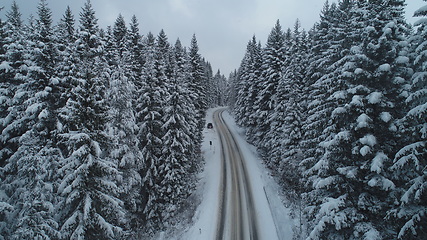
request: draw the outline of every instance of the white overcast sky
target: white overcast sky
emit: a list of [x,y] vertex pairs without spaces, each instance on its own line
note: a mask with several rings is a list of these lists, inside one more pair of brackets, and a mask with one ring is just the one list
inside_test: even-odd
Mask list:
[[[141,35],[151,32],[156,36],[163,28],[172,44],[179,38],[185,46],[189,46],[191,37],[195,33],[198,40],[200,52],[212,65],[214,72],[218,69],[227,76],[230,72],[239,67],[240,62],[243,57],[247,43],[251,38],[255,34],[264,46],[268,35],[278,18],[283,28],[293,27],[296,19],[300,19],[303,28],[309,30],[318,19],[325,0],[91,0],[101,27],[105,27],[113,24],[120,12],[128,23],[132,15],[136,15],[139,19]],[[76,19],[78,19],[80,11],[86,0],[48,0],[49,7],[52,9],[55,22],[64,14],[67,5],[70,6]],[[31,14],[36,15],[39,0],[16,0],[25,20]],[[407,18],[409,22],[414,23],[412,15],[415,10],[427,3],[420,0],[407,0]],[[0,14],[3,19],[5,12],[9,11],[12,0],[1,0],[0,6],[6,6]]]

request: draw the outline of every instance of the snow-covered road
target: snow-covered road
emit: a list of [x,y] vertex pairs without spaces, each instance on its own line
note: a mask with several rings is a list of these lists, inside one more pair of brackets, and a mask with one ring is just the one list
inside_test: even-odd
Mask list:
[[256,213],[256,206],[254,203],[251,181],[249,177],[244,159],[239,146],[235,140],[234,136],[230,131],[222,116],[225,109],[214,111],[213,120],[219,136],[221,147],[221,166],[222,170],[220,179],[219,200],[216,239],[259,239],[258,234],[258,225]]
[[[180,234],[165,238],[172,239],[239,239],[292,240],[292,228],[294,222],[289,216],[289,210],[284,205],[279,195],[279,188],[258,158],[255,148],[245,141],[243,130],[237,127],[232,117],[223,108],[209,110],[206,122],[215,122],[222,116],[222,123],[216,123],[215,129],[206,129],[204,133],[205,137],[202,149],[206,162],[205,170],[201,176],[202,180],[199,189],[202,200],[193,219],[194,224]],[[225,152],[221,151],[222,141]],[[235,183],[241,180],[246,183]],[[229,159],[234,158],[234,163]],[[237,173],[234,177],[232,172]]]

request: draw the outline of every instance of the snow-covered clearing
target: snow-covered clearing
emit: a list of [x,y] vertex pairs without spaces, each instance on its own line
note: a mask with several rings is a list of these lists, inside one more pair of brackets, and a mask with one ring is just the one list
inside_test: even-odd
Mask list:
[[[261,239],[266,239],[271,240],[278,239],[283,240],[292,239],[292,227],[295,223],[289,216],[290,210],[285,207],[279,195],[279,187],[270,175],[267,169],[263,166],[256,153],[256,149],[245,141],[243,129],[237,127],[233,118],[228,112],[224,114],[224,119],[238,142],[245,158],[253,190],[256,207]],[[216,235],[219,198],[221,162],[220,151],[220,144],[216,129],[204,129],[204,140],[202,149],[206,162],[205,169],[202,174],[200,183],[197,191],[202,200],[197,210],[193,220],[194,224],[182,230],[182,233],[167,237],[163,236],[164,239],[214,239]],[[208,123],[213,121],[212,117],[213,113],[216,109],[209,109],[206,121]]]

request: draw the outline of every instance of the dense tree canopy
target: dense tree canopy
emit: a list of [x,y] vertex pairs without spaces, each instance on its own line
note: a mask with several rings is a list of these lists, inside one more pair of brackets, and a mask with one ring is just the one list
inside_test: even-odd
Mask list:
[[[165,227],[175,224],[178,210],[193,191],[201,161],[200,146],[206,108],[222,102],[219,91],[207,92],[208,85],[213,85],[214,80],[208,63],[199,55],[197,41],[194,35],[189,52],[179,42],[173,47],[162,30],[156,39],[150,32],[144,37],[140,34],[137,18],[133,16],[128,27],[123,16],[119,14],[113,26],[103,30],[98,25],[95,11],[89,0],[82,7],[77,23],[69,6],[56,26],[53,22],[52,13],[46,0],[40,0],[37,10],[37,17],[27,23],[22,20],[18,5],[14,1],[4,20],[0,19],[0,179],[0,239],[126,239],[154,234]],[[225,78],[221,75],[214,82],[223,82]]]
[[[261,49],[262,63],[253,68],[255,43],[251,41],[238,72],[230,76],[232,91],[231,106],[239,124],[246,128],[247,138],[258,148],[266,163],[270,167],[290,199],[299,206],[300,224],[295,233],[305,239],[424,239],[427,234],[422,222],[426,220],[425,193],[426,98],[425,69],[425,19],[420,19],[416,24],[416,31],[412,31],[404,16],[404,0],[369,0],[363,1],[341,0],[336,3],[326,3],[321,13],[320,21],[307,33],[299,29],[298,20],[293,31],[289,30],[283,33],[278,22],[272,31],[265,47]],[[426,6],[414,12],[416,17],[426,17]],[[253,101],[254,92],[257,103]]]

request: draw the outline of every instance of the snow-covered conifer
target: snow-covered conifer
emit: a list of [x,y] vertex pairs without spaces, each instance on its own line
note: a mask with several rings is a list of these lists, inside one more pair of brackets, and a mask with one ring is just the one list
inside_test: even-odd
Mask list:
[[[341,26],[340,29],[351,29],[356,32],[349,36],[361,36],[360,40],[354,38],[350,44],[346,46],[345,41],[340,45],[344,47],[338,54],[339,60],[332,65],[333,69],[329,77],[336,86],[329,94],[329,98],[340,100],[331,114],[331,124],[326,128],[330,135],[321,143],[324,153],[311,170],[317,174],[312,180],[315,196],[330,197],[322,200],[318,198],[316,222],[309,238],[315,239],[321,236],[331,238],[339,236],[345,238],[364,236],[375,236],[375,239],[389,238],[394,226],[383,224],[386,213],[392,201],[389,194],[396,185],[390,180],[390,176],[385,170],[390,164],[398,143],[394,118],[398,118],[401,113],[398,108],[400,101],[399,92],[408,72],[407,62],[401,60],[405,58],[404,40],[405,28],[401,10],[403,2],[394,1],[395,4],[389,5],[380,0],[366,3],[354,2],[348,5],[341,5],[350,18],[344,22],[351,25],[347,27]],[[361,28],[352,28],[351,24],[357,24],[361,22],[366,24]],[[347,4],[352,2],[346,1],[341,4]]]
[[15,152],[19,145],[19,137],[26,131],[25,124],[21,122],[20,114],[24,109],[23,103],[25,100],[25,94],[16,94],[21,91],[20,86],[24,81],[28,72],[25,64],[32,64],[27,55],[27,42],[19,8],[14,0],[10,10],[6,14],[7,19],[4,27],[5,41],[3,46],[4,50],[3,60],[1,64],[0,72],[3,79],[0,84],[1,103],[0,128],[1,133],[0,146],[0,152],[1,166],[5,165],[9,157]]
[[[205,84],[206,82],[204,78],[205,77],[204,73],[203,62],[201,57],[199,53],[199,49],[196,37],[194,34],[191,41],[191,45],[189,51],[189,56],[190,66],[189,70],[190,74],[190,79],[189,88],[192,93],[193,97],[193,101],[197,110],[196,118],[198,119],[199,124],[198,124],[200,133],[204,127],[204,122],[205,112],[207,108],[207,98],[206,93],[207,89]],[[197,140],[201,142],[201,136],[198,136]]]
[[404,239],[408,238],[415,239],[422,239],[427,237],[427,234],[423,225],[427,220],[426,192],[427,172],[426,174],[427,144],[427,71],[426,65],[427,59],[426,50],[427,22],[427,6],[423,6],[414,13],[414,17],[422,17],[414,24],[418,27],[416,32],[412,38],[414,39],[412,49],[414,56],[413,64],[415,73],[413,74],[410,85],[409,94],[406,100],[409,108],[407,113],[402,120],[401,130],[406,141],[404,146],[399,150],[395,156],[393,165],[390,169],[396,180],[398,187],[399,206],[391,210],[391,215],[399,219],[400,225],[398,231],[398,239]]
[[100,238],[107,239],[117,239],[124,235],[124,231],[122,227],[125,215],[122,201],[118,199],[120,191],[117,183],[120,178],[117,162],[106,154],[110,140],[105,131],[107,120],[107,105],[103,95],[104,83],[101,79],[102,74],[95,72],[103,69],[98,67],[102,62],[99,51],[100,44],[96,17],[90,1],[87,1],[82,9],[80,16],[80,32],[77,40],[80,63],[79,67],[80,71],[77,80],[78,84],[74,86],[65,107],[61,111],[61,116],[64,121],[62,138],[63,143],[67,148],[64,155],[65,159],[61,163],[60,173],[63,177],[58,190],[64,200],[61,203],[62,210],[58,216],[61,220],[60,229],[62,239]]
[[219,69],[215,75],[214,75],[212,83],[215,90],[213,97],[213,106],[225,106],[227,94],[226,93],[228,87],[227,84],[227,80],[225,76],[221,74],[221,72]]
[[123,18],[120,14],[113,28],[113,36],[110,50],[112,54],[115,65],[110,66],[108,77],[109,77],[109,84],[107,94],[109,109],[108,113],[109,119],[106,130],[111,140],[110,149],[110,157],[119,163],[119,169],[123,175],[120,185],[121,197],[124,201],[125,207],[131,214],[129,224],[133,224],[137,227],[137,221],[133,221],[138,217],[138,212],[141,212],[141,206],[144,199],[139,195],[142,184],[142,180],[139,172],[142,168],[142,156],[140,150],[137,136],[138,128],[135,116],[134,104],[136,93],[136,89],[134,83],[129,76],[131,76],[130,68],[130,52],[126,45],[127,31]]
[[162,155],[160,159],[159,174],[161,177],[161,188],[159,189],[160,197],[164,201],[162,213],[163,220],[167,222],[175,214],[177,210],[190,193],[193,187],[194,179],[191,178],[192,168],[196,160],[193,153],[196,143],[193,138],[196,125],[193,116],[195,112],[195,108],[191,101],[191,96],[186,88],[187,83],[185,81],[188,76],[185,56],[181,45],[178,40],[174,50],[176,56],[173,76],[169,80],[170,92],[165,103],[165,110],[163,116],[163,124],[162,129],[164,133],[162,140],[163,144]]
[[254,140],[261,150],[265,152],[265,134],[269,131],[271,123],[269,121],[273,113],[273,109],[277,104],[276,93],[278,84],[282,76],[283,67],[285,59],[284,48],[284,35],[279,20],[276,24],[269,35],[266,45],[263,51],[262,60],[262,72],[260,78],[261,78],[258,95],[255,104],[258,108],[254,115],[256,115],[256,128]]
[[[248,42],[245,55],[240,66],[239,70],[238,81],[236,87],[235,87],[237,92],[234,113],[238,124],[242,126],[248,126],[249,116],[253,113],[256,106],[253,106],[255,101],[256,91],[253,91],[257,79],[255,79],[256,75],[254,75],[255,71],[259,71],[261,69],[254,69],[255,54],[260,54],[260,51],[256,52],[257,44],[255,36]],[[252,92],[252,96],[249,92],[252,88],[251,94]]]
[[135,86],[139,87],[140,83],[139,82],[141,75],[142,67],[144,63],[144,59],[142,55],[143,54],[142,37],[139,32],[139,24],[137,19],[135,15],[133,15],[130,24],[128,34],[127,43],[127,47],[130,55],[129,58],[131,71],[130,75],[130,79],[134,82]]
[[143,178],[142,195],[146,200],[144,208],[144,221],[153,232],[161,223],[161,212],[157,205],[159,201],[158,188],[160,188],[159,175],[159,159],[161,155],[162,147],[162,136],[164,135],[162,129],[162,119],[164,103],[165,91],[162,80],[166,80],[162,59],[153,35],[149,33],[146,38],[145,49],[145,62],[141,77],[142,88],[138,89],[137,111],[136,116],[139,129],[138,136],[144,164],[141,175]]

